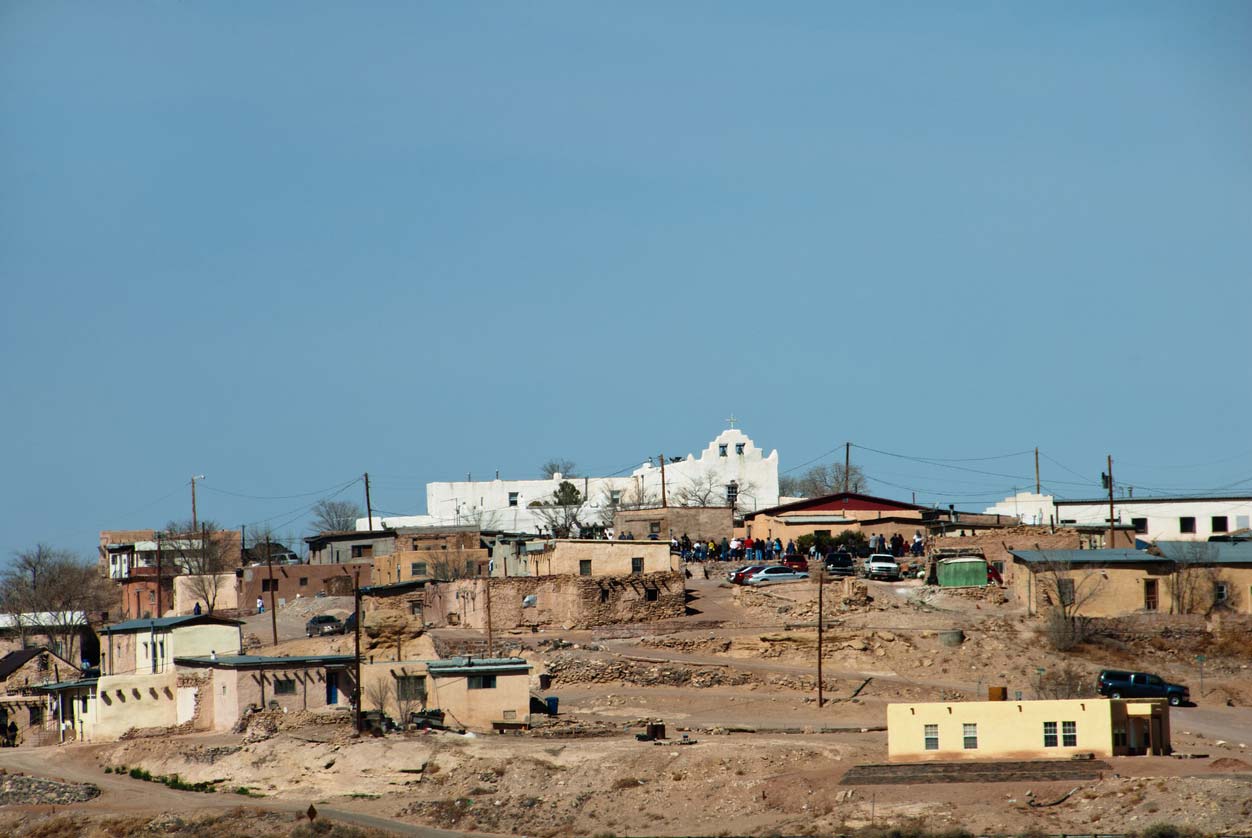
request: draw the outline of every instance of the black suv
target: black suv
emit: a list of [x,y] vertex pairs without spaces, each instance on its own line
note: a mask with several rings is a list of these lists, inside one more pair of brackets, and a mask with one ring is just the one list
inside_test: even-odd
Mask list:
[[1189,690],[1186,686],[1168,683],[1155,674],[1109,670],[1104,670],[1099,673],[1097,687],[1099,694],[1113,698],[1166,698],[1171,706],[1178,706],[1190,702]]
[[834,576],[852,576],[856,575],[856,568],[852,555],[846,552],[840,551],[831,554],[826,557],[825,564],[825,569],[828,574]]

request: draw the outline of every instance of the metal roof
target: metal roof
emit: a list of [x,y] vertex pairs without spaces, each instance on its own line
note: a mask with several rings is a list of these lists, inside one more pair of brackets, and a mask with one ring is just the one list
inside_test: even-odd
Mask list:
[[347,665],[355,660],[354,655],[319,655],[280,657],[272,657],[252,655],[228,655],[185,657],[175,657],[175,665],[190,666],[204,666],[233,669],[242,668],[269,668]]
[[529,671],[533,666],[524,659],[515,657],[505,658],[473,658],[460,656],[446,659],[426,661],[428,670],[432,675],[443,675],[512,672],[520,670]]
[[78,680],[39,685],[33,688],[46,691],[56,691],[66,689],[89,687],[97,686],[98,678],[85,678]]
[[1208,542],[1158,541],[1154,546],[1163,556],[1174,561],[1215,564],[1239,564],[1252,563],[1252,542]]
[[198,622],[202,624],[233,625],[238,626],[243,625],[242,621],[226,619],[204,614],[198,615],[189,615],[169,617],[140,619],[126,621],[102,628],[103,633],[123,633],[144,630],[170,628],[194,622]]
[[1010,550],[1011,555],[1027,564],[1059,564],[1063,565],[1084,564],[1104,565],[1157,563],[1170,560],[1137,550],[1129,549],[1095,549],[1091,550],[1060,549],[1056,550]]

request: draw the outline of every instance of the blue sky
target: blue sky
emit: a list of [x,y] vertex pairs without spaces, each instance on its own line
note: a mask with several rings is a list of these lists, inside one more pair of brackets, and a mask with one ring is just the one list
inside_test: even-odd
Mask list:
[[[261,521],[302,532],[302,506],[369,469],[379,509],[421,512],[424,482],[476,475],[532,476],[545,457],[566,455],[591,472],[611,473],[655,453],[698,451],[734,415],[788,469],[851,442],[926,458],[975,458],[1043,448],[1044,482],[1067,496],[1094,495],[1107,452],[1120,482],[1195,492],[1252,480],[1246,323],[1252,295],[1252,8],[1246,4],[436,3],[75,4],[39,1],[0,6],[0,371],[2,458],[0,553],[45,541],[91,554],[98,529],[153,526],[189,514],[188,476],[206,474],[199,512],[228,526]],[[1034,474],[1030,456],[963,464],[973,472],[856,451],[879,494],[980,508]]]

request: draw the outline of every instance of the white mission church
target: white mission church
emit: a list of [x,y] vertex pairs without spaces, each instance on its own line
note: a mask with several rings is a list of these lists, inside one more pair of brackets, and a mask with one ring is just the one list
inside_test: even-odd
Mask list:
[[[648,460],[626,477],[565,477],[558,474],[549,479],[436,482],[426,484],[426,515],[375,517],[373,523],[388,528],[474,525],[487,529],[537,533],[544,525],[529,504],[550,500],[562,481],[573,482],[585,499],[580,521],[599,522],[613,506],[625,504],[630,507],[661,506],[662,484],[661,467]],[[773,507],[779,503],[778,454],[776,449],[766,455],[742,430],[736,429],[732,418],[731,427],[717,435],[700,453],[665,463],[665,495],[669,505],[726,506],[728,489],[733,482],[740,510],[747,512]],[[370,522],[365,517],[357,520],[357,530],[368,530]]]

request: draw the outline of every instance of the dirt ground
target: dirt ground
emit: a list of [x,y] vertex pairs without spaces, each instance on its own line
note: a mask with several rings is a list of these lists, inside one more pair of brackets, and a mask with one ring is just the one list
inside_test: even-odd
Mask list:
[[[1202,695],[1187,653],[1126,630],[1062,655],[1050,650],[1035,618],[1028,618],[993,591],[976,597],[924,589],[914,582],[870,585],[868,606],[826,601],[823,641],[824,707],[817,704],[814,586],[804,583],[759,590],[732,588],[714,578],[692,580],[691,615],[669,622],[580,632],[518,633],[497,638],[498,649],[523,654],[535,664],[535,696],[557,695],[562,713],[525,734],[463,736],[451,733],[395,734],[382,738],[356,738],[346,727],[287,720],[277,734],[248,737],[200,735],[26,751],[17,769],[59,768],[145,791],[154,785],[103,771],[107,767],[133,767],[262,795],[238,800],[294,809],[309,804],[376,820],[368,826],[403,831],[422,829],[533,835],[631,835],[830,834],[871,824],[922,822],[934,829],[960,827],[975,833],[1130,832],[1162,820],[1217,833],[1245,830],[1252,821],[1252,675],[1246,655],[1209,656]],[[1173,746],[1181,758],[1115,758],[1096,781],[858,786],[840,784],[849,766],[886,761],[885,706],[892,701],[982,698],[993,684],[1034,699],[1065,669],[1091,684],[1098,669],[1110,666],[1147,669],[1190,685],[1198,706],[1172,710]],[[350,638],[307,639],[291,631],[280,648],[288,654],[350,649]],[[634,739],[648,720],[664,721],[670,739],[658,744]],[[200,795],[159,788],[190,806],[236,794]],[[465,632],[437,633],[423,641],[455,643]],[[942,640],[958,628],[965,641],[949,647]],[[539,673],[551,676],[551,689],[538,692]]]

